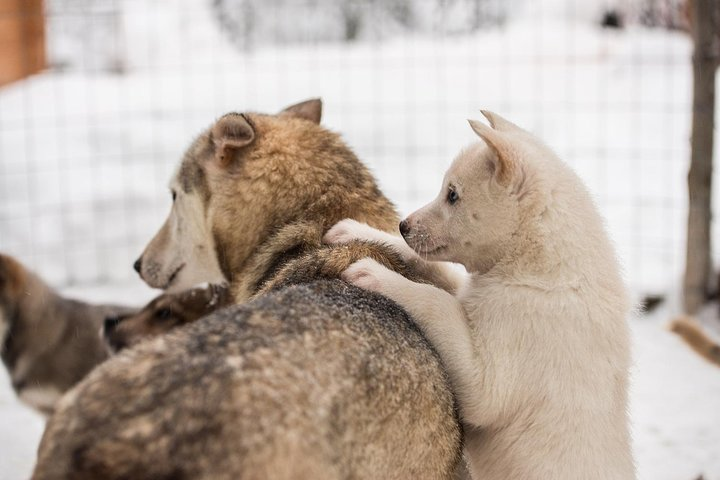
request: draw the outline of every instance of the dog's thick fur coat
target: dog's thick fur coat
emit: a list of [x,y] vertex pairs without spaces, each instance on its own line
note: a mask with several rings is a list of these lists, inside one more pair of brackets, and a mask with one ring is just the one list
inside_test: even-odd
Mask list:
[[322,232],[344,217],[353,217],[389,232],[396,228],[397,215],[366,169],[336,135],[319,126],[319,100],[293,106],[276,116],[249,113],[225,115],[191,145],[171,186],[176,197],[171,216],[140,258],[142,276],[152,284],[180,289],[201,281],[229,279],[238,303],[256,297],[245,305],[234,306],[125,351],[104,364],[61,400],[41,442],[34,480],[69,479],[271,479],[450,478],[460,457],[460,433],[449,385],[436,355],[404,312],[385,298],[347,285],[336,277],[350,264],[374,251],[373,256],[409,275],[413,274],[399,256],[383,246],[359,242],[348,246],[321,247]]
[[483,141],[461,153],[447,172],[438,198],[407,218],[399,227],[412,250],[394,237],[351,221],[342,222],[328,232],[326,239],[332,243],[357,238],[385,241],[395,246],[407,258],[420,256],[463,264],[472,275],[455,296],[431,285],[414,283],[368,259],[351,266],[343,276],[354,284],[390,297],[406,309],[438,351],[449,374],[465,428],[466,452],[473,478],[479,480],[530,479],[547,480],[626,480],[634,478],[627,413],[628,373],[630,363],[628,318],[631,308],[613,249],[598,213],[580,179],[534,136],[493,113],[485,113],[493,128],[475,121],[470,124]]
[[40,278],[12,257],[0,254],[0,354],[10,376],[14,390],[23,402],[45,414],[50,414],[60,396],[83,378],[91,370],[108,357],[108,351],[98,334],[106,316],[134,312],[132,308],[108,305],[94,305],[62,297]]

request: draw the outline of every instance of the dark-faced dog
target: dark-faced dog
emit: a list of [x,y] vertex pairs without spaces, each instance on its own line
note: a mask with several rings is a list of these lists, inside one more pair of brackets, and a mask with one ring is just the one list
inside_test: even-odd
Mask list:
[[219,309],[232,304],[232,297],[227,286],[223,285],[208,284],[207,286],[194,288],[176,293],[165,293],[158,296],[137,312],[110,316],[105,319],[103,330],[103,337],[114,352],[133,346],[145,339],[155,337],[183,325],[190,323]]

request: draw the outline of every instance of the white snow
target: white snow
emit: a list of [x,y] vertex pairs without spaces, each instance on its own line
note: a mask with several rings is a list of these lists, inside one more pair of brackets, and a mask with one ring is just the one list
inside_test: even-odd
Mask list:
[[[188,1],[118,2],[124,75],[96,72],[43,73],[0,90],[0,250],[17,256],[56,285],[72,286],[69,293],[97,301],[144,303],[153,293],[138,281],[130,266],[170,208],[167,181],[190,139],[222,113],[232,110],[274,111],[296,101],[321,95],[325,101],[324,124],[341,133],[378,176],[382,187],[406,215],[436,194],[442,174],[456,152],[474,138],[464,119],[480,117],[479,108],[493,109],[542,136],[587,182],[606,218],[635,294],[674,292],[684,264],[685,194],[691,97],[690,42],[684,34],[633,28],[622,32],[601,30],[590,23],[596,7],[568,8],[563,0],[551,0],[552,8],[539,11],[532,4],[506,26],[472,35],[434,38],[408,34],[387,41],[260,48],[243,53],[235,50],[219,32],[207,8]],[[706,480],[720,480],[720,369],[705,363],[663,327],[679,307],[672,301],[653,315],[633,319],[636,365],[633,378],[632,412],[640,480],[691,480],[703,473]],[[0,380],[0,480],[23,478],[30,472],[43,420],[17,403],[5,377]]]
[[[702,473],[705,480],[720,480],[720,412],[717,407],[720,396],[720,368],[707,362],[692,351],[674,334],[667,330],[667,324],[676,306],[672,300],[669,305],[648,316],[635,319],[632,323],[635,366],[632,375],[631,406],[631,420],[633,424],[634,450],[640,480],[696,480]],[[718,304],[713,304],[704,314],[717,319]],[[716,340],[720,340],[720,329],[709,330]]]

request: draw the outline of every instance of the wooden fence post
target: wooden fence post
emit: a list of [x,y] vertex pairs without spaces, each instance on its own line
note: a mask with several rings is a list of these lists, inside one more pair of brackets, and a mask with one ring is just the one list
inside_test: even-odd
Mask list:
[[691,147],[691,162],[688,177],[689,206],[687,232],[686,267],[683,288],[685,309],[687,313],[694,313],[705,303],[715,284],[712,274],[711,239],[710,230],[712,217],[711,212],[713,144],[715,101],[715,74],[718,63],[717,46],[717,33],[715,29],[717,11],[716,0],[691,0],[689,12],[691,29],[694,45],[693,60],[693,101]]
[[19,80],[44,69],[46,65],[45,50],[45,20],[42,0],[0,0],[0,86]]

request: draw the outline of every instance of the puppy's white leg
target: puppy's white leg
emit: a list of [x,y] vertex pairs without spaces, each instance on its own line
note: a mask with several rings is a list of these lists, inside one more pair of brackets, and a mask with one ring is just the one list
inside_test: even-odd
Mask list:
[[342,275],[343,279],[362,288],[380,293],[398,303],[409,313],[438,353],[446,369],[455,392],[464,421],[476,425],[487,415],[482,400],[482,392],[483,366],[477,357],[462,305],[448,292],[430,285],[415,283],[390,270],[373,260],[365,258],[351,265]]
[[333,226],[323,237],[323,242],[329,244],[338,244],[347,243],[354,240],[366,240],[386,244],[400,254],[403,260],[415,268],[424,277],[435,285],[453,294],[457,292],[465,280],[465,276],[455,271],[448,265],[441,262],[428,262],[424,260],[405,242],[403,238],[374,228],[352,219],[344,219]]
[[418,256],[408,261],[410,265],[417,269],[419,273],[437,287],[453,295],[457,295],[461,288],[467,280],[467,275],[453,269],[450,264],[443,262],[430,262],[424,260]]
[[344,219],[334,225],[331,229],[327,231],[323,238],[323,242],[329,244],[338,244],[347,243],[354,240],[364,240],[387,244],[399,253],[406,261],[417,256],[417,255],[405,242],[401,237],[372,227],[364,223],[351,219]]

